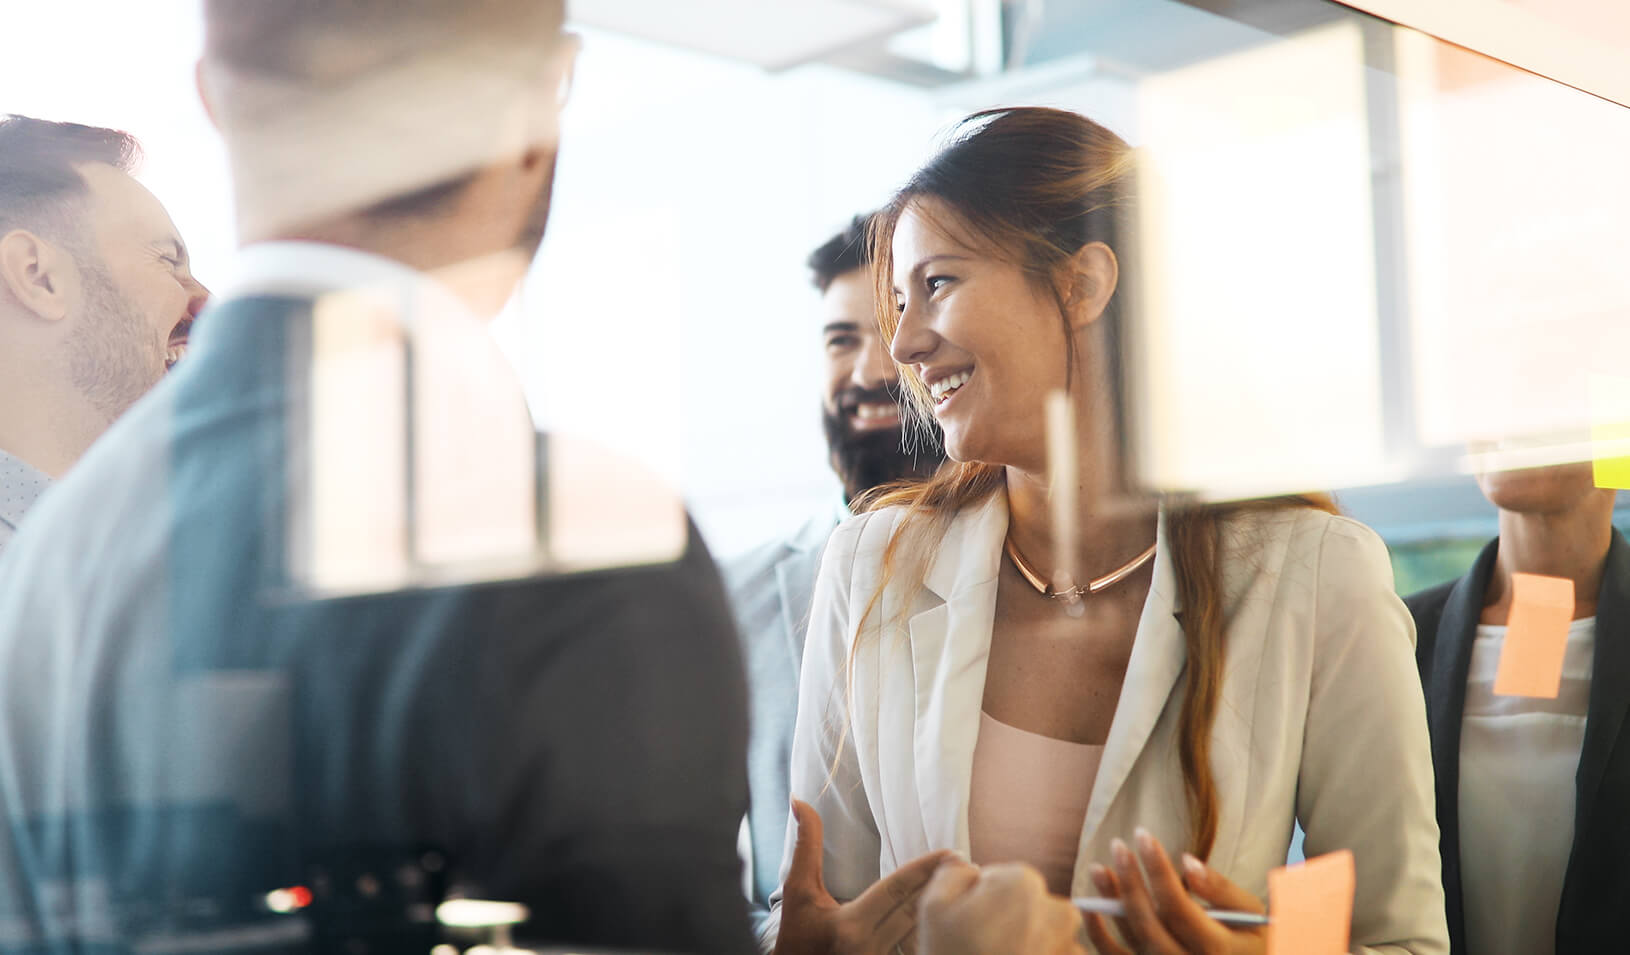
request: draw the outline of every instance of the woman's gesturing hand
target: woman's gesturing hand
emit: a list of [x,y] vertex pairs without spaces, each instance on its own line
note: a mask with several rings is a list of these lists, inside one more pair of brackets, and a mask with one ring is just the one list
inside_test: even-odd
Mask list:
[[1215,908],[1260,913],[1266,911],[1261,900],[1186,853],[1183,858],[1183,874],[1180,878],[1160,844],[1144,830],[1136,832],[1137,854],[1118,838],[1112,844],[1113,868],[1095,864],[1090,872],[1101,895],[1122,900],[1127,916],[1116,920],[1123,942],[1116,939],[1103,915],[1089,914],[1086,921],[1089,937],[1101,955],[1130,955],[1134,952],[1164,955],[1259,955],[1265,951],[1266,927],[1227,927],[1209,917],[1193,896]]
[[853,901],[840,904],[825,888],[822,864],[823,830],[819,814],[809,805],[795,799],[791,802],[797,831],[791,862],[782,888],[780,926],[775,951],[777,955],[911,955],[916,951],[916,921],[919,898],[937,868],[955,854],[945,850],[915,858],[875,883]]
[[978,867],[954,859],[940,867],[922,894],[918,946],[919,955],[1085,955],[1080,914],[1067,899],[1051,896],[1040,873],[1027,865],[1007,864]]

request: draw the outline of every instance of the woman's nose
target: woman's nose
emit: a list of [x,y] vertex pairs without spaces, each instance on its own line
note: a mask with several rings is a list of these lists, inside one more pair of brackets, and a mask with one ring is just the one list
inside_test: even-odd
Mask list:
[[921,318],[918,310],[909,304],[902,311],[889,348],[890,355],[901,365],[915,364],[927,358],[938,344],[938,338]]

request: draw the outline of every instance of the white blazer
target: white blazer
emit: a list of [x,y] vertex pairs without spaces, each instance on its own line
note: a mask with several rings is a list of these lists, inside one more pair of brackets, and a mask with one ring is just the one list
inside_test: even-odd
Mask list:
[[[1220,796],[1220,820],[1210,865],[1264,899],[1268,871],[1284,863],[1296,820],[1305,828],[1307,855],[1351,848],[1358,868],[1351,938],[1356,952],[1448,952],[1428,733],[1410,615],[1394,593],[1386,548],[1368,527],[1311,508],[1243,515],[1223,527],[1223,573],[1229,611],[1223,687],[1213,732],[1212,763]],[[844,681],[857,621],[879,583],[882,552],[904,509],[887,509],[844,521],[829,541],[813,598],[792,754],[791,792],[819,810],[825,827],[824,873],[828,888],[839,899],[853,898],[887,872],[924,853],[947,848],[969,855],[968,798],[1009,508],[1004,492],[954,518],[919,590],[892,583],[861,634],[849,687]],[[1144,826],[1169,848],[1187,846],[1191,828],[1178,759],[1178,722],[1186,652],[1176,613],[1176,588],[1162,514],[1152,580],[1083,827],[1072,887],[1074,895],[1096,895],[1087,866],[1110,861],[1109,842]]]

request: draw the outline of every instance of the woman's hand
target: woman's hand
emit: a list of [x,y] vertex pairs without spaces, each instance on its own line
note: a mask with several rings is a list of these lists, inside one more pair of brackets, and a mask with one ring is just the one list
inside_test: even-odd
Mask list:
[[1261,901],[1190,855],[1183,855],[1183,875],[1180,879],[1161,845],[1141,828],[1136,832],[1137,854],[1118,838],[1112,842],[1113,869],[1095,864],[1090,871],[1096,887],[1102,896],[1122,899],[1127,915],[1115,921],[1127,945],[1116,940],[1103,916],[1089,913],[1086,922],[1089,937],[1101,955],[1130,955],[1134,952],[1164,955],[1261,955],[1266,947],[1266,927],[1228,927],[1210,918],[1189,893],[1215,908],[1258,913],[1266,912]]
[[1081,915],[1068,900],[1049,895],[1043,877],[1033,868],[1019,863],[978,867],[953,859],[940,867],[922,894],[918,946],[919,955],[1084,955]]
[[806,803],[793,799],[792,805],[797,831],[791,862],[782,888],[780,927],[774,952],[778,955],[913,955],[916,950],[916,922],[919,897],[940,864],[955,857],[949,850],[931,853],[910,861],[874,884],[853,901],[839,904],[825,889],[822,865],[822,824],[818,813]]

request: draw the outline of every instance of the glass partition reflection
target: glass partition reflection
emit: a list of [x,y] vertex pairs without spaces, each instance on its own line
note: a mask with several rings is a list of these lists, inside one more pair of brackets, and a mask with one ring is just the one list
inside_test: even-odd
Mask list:
[[[307,302],[285,323],[290,287],[262,288],[238,251],[249,186],[199,99],[202,7],[65,0],[18,9],[0,79],[9,111],[133,132],[146,158],[111,181],[164,235],[143,237],[140,261],[163,274],[163,336],[137,325],[154,390],[86,430],[19,390],[0,407],[0,546],[23,542],[0,566],[0,668],[13,690],[0,705],[0,787],[12,839],[0,848],[0,949],[62,934],[104,940],[136,927],[159,950],[195,930],[194,951],[249,924],[249,944],[300,946],[361,910],[405,915],[416,951],[442,941],[430,903],[461,891],[440,848],[368,841],[305,867],[295,852],[320,794],[357,797],[322,823],[346,834],[457,818],[437,836],[481,834],[476,859],[508,858],[519,894],[534,859],[571,859],[570,840],[530,842],[526,809],[564,804],[670,822],[670,788],[712,812],[707,877],[766,896],[777,885],[779,850],[729,853],[745,803],[746,692],[764,677],[734,639],[755,612],[776,639],[764,653],[794,699],[813,582],[827,534],[887,477],[921,478],[937,465],[933,427],[911,429],[865,261],[866,221],[969,112],[1001,105],[1057,105],[1092,117],[1135,147],[1137,189],[1118,263],[1127,331],[1115,396],[1133,485],[1177,499],[1240,500],[1328,489],[1390,543],[1396,589],[1414,592],[1464,574],[1497,526],[1471,473],[1593,460],[1598,484],[1630,479],[1630,280],[1619,236],[1630,217],[1630,96],[1604,53],[1630,50],[1625,15],[1595,5],[1459,0],[1426,17],[1387,2],[830,0],[783,22],[747,0],[753,17],[689,17],[667,4],[583,0],[550,56],[467,56],[347,92],[352,122],[245,124],[291,152],[254,187],[289,239],[311,240],[311,204],[436,198],[443,163],[525,152],[534,110],[549,114],[548,233],[541,246],[436,256],[427,285],[282,275]],[[16,358],[57,320],[6,287],[7,386],[55,365]],[[596,665],[530,681],[566,630]],[[473,61],[527,77],[448,97]],[[75,432],[68,459],[23,468],[41,433]],[[79,342],[57,363],[75,375],[102,375],[108,350]],[[585,784],[626,764],[669,774],[650,786]],[[517,213],[500,185],[471,199],[487,224]],[[234,360],[187,371],[193,328]],[[587,878],[555,885],[567,914],[595,910]],[[311,156],[303,132],[384,139]],[[85,258],[78,301],[106,306],[96,264]],[[84,461],[104,476],[97,489],[54,493]],[[402,229],[409,252],[450,248],[448,234]],[[400,238],[383,229],[322,239],[343,248]],[[148,851],[177,829],[188,832],[181,856]],[[425,805],[378,811],[395,793],[424,791]],[[438,295],[492,304],[489,324]],[[785,791],[756,801],[784,824]],[[211,311],[210,293],[257,309]],[[75,263],[85,247],[49,233]],[[235,867],[266,859],[278,878]],[[561,612],[586,593],[593,612]]]

